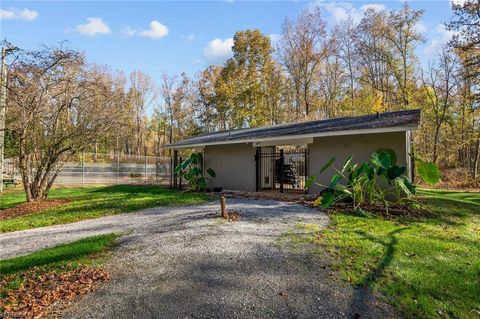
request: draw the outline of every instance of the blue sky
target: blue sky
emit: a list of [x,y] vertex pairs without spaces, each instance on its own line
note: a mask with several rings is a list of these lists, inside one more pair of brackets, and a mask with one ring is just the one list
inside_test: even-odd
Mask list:
[[[282,21],[287,17],[293,18],[305,7],[317,2],[321,7],[329,27],[349,14],[356,19],[360,19],[365,8],[371,6],[382,8],[400,8],[401,1],[345,1],[340,2],[319,1],[315,2],[295,1],[267,2],[218,1],[214,2],[110,1],[1,1],[0,35],[21,48],[35,49],[41,44],[53,45],[68,39],[71,47],[85,53],[90,62],[109,65],[114,70],[120,70],[126,73],[135,70],[141,70],[159,81],[162,73],[177,74],[184,72],[191,75],[212,63],[219,63],[228,58],[233,34],[240,29],[257,28],[274,39],[280,34]],[[440,25],[451,17],[450,4],[448,0],[442,1],[410,1],[412,7],[425,10],[422,22],[418,27],[428,40],[418,48],[418,54],[424,63],[433,57],[440,44],[446,42],[451,35]]]

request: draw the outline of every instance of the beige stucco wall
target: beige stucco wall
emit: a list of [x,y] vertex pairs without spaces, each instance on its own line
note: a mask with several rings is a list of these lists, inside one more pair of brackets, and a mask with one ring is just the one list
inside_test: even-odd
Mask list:
[[[313,143],[308,145],[309,151],[309,176],[317,174],[322,166],[335,155],[337,167],[341,167],[347,158],[353,154],[353,162],[363,162],[369,159],[373,151],[383,148],[389,148],[394,150],[397,156],[397,165],[409,167],[407,148],[409,144],[407,140],[408,132],[394,132],[390,133],[382,133],[314,138]],[[220,187],[224,189],[254,191],[256,187],[256,173],[255,154],[256,150],[251,143],[206,146],[204,150],[205,168],[211,168],[215,170],[217,177],[207,183],[209,187]],[[328,185],[331,176],[336,172],[331,168],[321,174],[318,179],[321,184]],[[319,193],[322,188],[318,186],[313,186],[308,193]]]
[[[395,151],[397,158],[397,165],[404,166],[409,170],[407,158],[407,132],[394,132],[390,133],[381,133],[358,135],[324,137],[314,138],[313,143],[309,145],[309,176],[317,174],[323,165],[329,161],[332,157],[336,157],[335,166],[340,169],[344,162],[349,156],[353,156],[353,162],[363,162],[369,159],[372,153],[377,150],[383,148],[389,148]],[[318,181],[324,185],[328,185],[330,179],[335,172],[333,168],[329,168],[319,176]],[[322,188],[316,185],[308,191],[316,194],[320,192]]]
[[216,172],[216,176],[213,180],[209,182],[209,187],[222,187],[223,189],[255,191],[256,183],[256,178],[255,149],[250,142],[242,144],[238,144],[206,146],[204,150],[204,156],[205,168],[211,168]]

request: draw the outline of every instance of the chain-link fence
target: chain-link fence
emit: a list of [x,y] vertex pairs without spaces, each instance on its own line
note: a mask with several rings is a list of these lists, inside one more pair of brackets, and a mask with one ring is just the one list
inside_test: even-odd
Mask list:
[[[69,159],[63,166],[55,181],[55,185],[78,185],[101,184],[124,184],[145,183],[165,185],[172,185],[171,177],[173,161],[171,157],[139,156],[132,155],[112,154],[81,153],[76,156]],[[15,159],[7,159],[5,167],[5,177],[13,179],[18,181],[20,178],[18,170],[18,161]]]

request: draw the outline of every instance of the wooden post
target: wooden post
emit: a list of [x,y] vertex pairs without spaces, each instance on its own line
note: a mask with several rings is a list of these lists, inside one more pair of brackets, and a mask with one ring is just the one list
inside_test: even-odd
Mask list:
[[228,217],[226,212],[226,208],[225,197],[223,195],[220,197],[221,211],[221,216],[222,218],[227,219]]
[[[179,183],[178,187],[181,191],[182,187],[182,175],[179,175]],[[181,156],[179,159],[179,162],[180,164],[183,163],[183,160]]]
[[256,192],[259,192],[261,187],[261,179],[260,160],[260,148],[257,147],[256,150],[255,158],[256,168]]
[[81,160],[82,176],[82,187],[84,187],[84,183],[85,167],[84,158],[84,154],[82,151],[81,156]]
[[[308,169],[309,171],[308,162],[308,154],[309,156],[308,150],[309,152],[308,148],[305,148],[304,153],[304,183],[303,187],[307,186],[305,184],[308,179]],[[306,189],[304,191],[306,195],[308,193],[308,189]]]
[[173,188],[177,189],[177,177],[175,171],[175,169],[178,164],[178,151],[176,150],[174,150],[173,165],[172,169],[173,181]]
[[284,191],[284,154],[283,149],[280,149],[280,192],[283,193]]

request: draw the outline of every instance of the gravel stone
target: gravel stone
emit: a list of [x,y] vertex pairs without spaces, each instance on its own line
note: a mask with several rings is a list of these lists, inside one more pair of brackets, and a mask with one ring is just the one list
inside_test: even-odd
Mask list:
[[110,216],[73,223],[8,233],[0,235],[1,259],[26,254],[39,249],[77,240],[81,238],[104,233],[124,232],[108,265],[112,274],[112,280],[67,308],[62,315],[66,318],[397,318],[395,311],[367,290],[353,288],[333,275],[328,257],[312,253],[314,247],[302,246],[293,246],[286,240],[279,239],[283,233],[301,231],[296,224],[317,224],[320,228],[328,225],[329,219],[323,212],[297,204],[268,200],[228,198],[226,208],[240,213],[240,221],[229,222],[219,217],[219,202],[214,202],[198,205],[154,208],[133,213]]

